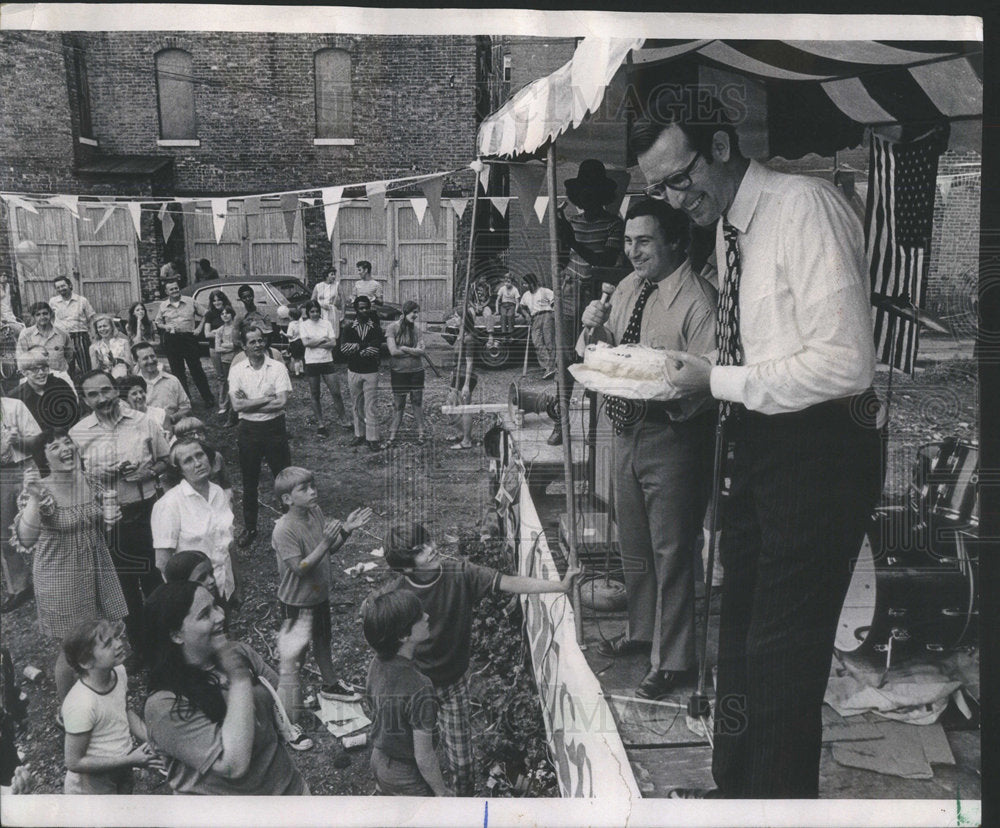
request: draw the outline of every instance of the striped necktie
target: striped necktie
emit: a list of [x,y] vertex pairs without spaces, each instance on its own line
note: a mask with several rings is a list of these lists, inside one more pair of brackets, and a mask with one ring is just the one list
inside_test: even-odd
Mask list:
[[[726,266],[725,279],[719,290],[717,321],[718,365],[743,365],[744,356],[739,327],[739,285],[741,273],[741,261],[738,243],[738,230],[724,219],[723,234],[726,245]],[[740,404],[724,400],[721,405],[720,416],[723,422],[743,408]]]
[[[606,399],[606,409],[608,416],[615,428],[616,434],[620,434],[625,427],[632,425],[641,421],[645,415],[645,403],[641,400],[635,400],[609,395]],[[657,283],[644,280],[642,288],[637,298],[622,338],[620,344],[634,344],[639,342],[643,314],[645,306],[651,294],[657,288]]]

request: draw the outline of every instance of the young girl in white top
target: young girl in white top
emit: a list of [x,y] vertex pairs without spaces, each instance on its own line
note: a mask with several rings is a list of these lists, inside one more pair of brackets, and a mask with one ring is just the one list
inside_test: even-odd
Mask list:
[[[125,652],[119,633],[111,622],[104,620],[89,620],[78,625],[64,638],[63,649],[67,661],[80,677],[62,702],[62,718],[65,730],[65,762],[67,770],[64,786],[65,794],[127,794],[133,792],[133,767],[164,767],[163,763],[145,743],[147,738],[145,723],[126,704],[127,678],[123,663]],[[144,744],[133,749],[133,737]]]
[[235,311],[232,306],[226,305],[220,311],[221,324],[213,330],[216,354],[220,362],[220,385],[219,398],[220,402],[219,413],[224,414],[228,409],[229,404],[228,393],[228,374],[235,356],[239,348],[239,342],[237,326],[235,322]]

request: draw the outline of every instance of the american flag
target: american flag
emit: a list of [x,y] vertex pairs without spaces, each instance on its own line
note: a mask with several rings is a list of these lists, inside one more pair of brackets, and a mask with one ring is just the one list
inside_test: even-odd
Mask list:
[[874,334],[879,361],[913,373],[918,342],[917,310],[924,306],[939,155],[945,146],[941,131],[936,130],[912,142],[894,143],[872,133],[871,142],[865,237],[873,301],[876,308]]

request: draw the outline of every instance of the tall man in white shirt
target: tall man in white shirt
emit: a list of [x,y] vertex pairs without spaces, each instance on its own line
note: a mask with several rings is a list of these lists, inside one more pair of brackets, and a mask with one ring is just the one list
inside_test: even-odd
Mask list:
[[[628,633],[601,643],[597,650],[610,657],[636,652],[650,653],[650,669],[636,690],[638,697],[659,700],[681,685],[695,683],[695,558],[702,538],[702,523],[710,493],[714,404],[708,390],[679,400],[634,402],[608,395],[604,407],[616,430],[613,442],[614,500],[628,604]],[[633,342],[652,348],[701,354],[715,350],[715,290],[693,270],[688,260],[689,222],[685,215],[660,201],[644,199],[634,202],[628,211],[624,237],[625,253],[635,268],[619,285],[610,308],[599,300],[590,301],[580,320],[596,339],[615,345]]]
[[521,297],[518,310],[529,316],[531,342],[535,347],[538,360],[543,372],[543,379],[549,379],[554,376],[557,367],[555,352],[555,323],[553,314],[554,294],[550,288],[539,286],[536,274],[528,272],[524,275],[525,291]]
[[232,366],[229,375],[229,392],[233,408],[239,419],[237,442],[242,476],[244,529],[236,542],[241,548],[249,546],[256,537],[259,506],[258,490],[261,462],[265,460],[274,475],[291,464],[285,418],[285,406],[292,387],[285,365],[268,356],[265,337],[259,329],[250,326],[241,334],[246,360]]
[[[695,395],[709,390],[719,401],[735,451],[731,474],[731,494],[722,511],[720,556],[726,572],[721,611],[713,773],[718,789],[709,794],[730,798],[817,798],[823,705],[837,622],[866,524],[882,488],[881,439],[874,422],[878,404],[871,389],[875,358],[860,224],[836,188],[818,179],[774,172],[740,154],[736,132],[724,108],[712,97],[666,88],[650,105],[651,119],[638,122],[631,141],[652,197],[667,200],[703,227],[718,221],[716,242],[720,289],[717,361],[682,353],[667,371],[671,382]],[[679,797],[699,793],[678,789]]]
[[89,352],[90,342],[90,329],[96,314],[89,300],[80,294],[74,292],[70,278],[61,275],[54,282],[56,294],[47,301],[54,315],[53,324],[69,335],[73,346],[73,371],[75,376],[80,376],[91,369]]

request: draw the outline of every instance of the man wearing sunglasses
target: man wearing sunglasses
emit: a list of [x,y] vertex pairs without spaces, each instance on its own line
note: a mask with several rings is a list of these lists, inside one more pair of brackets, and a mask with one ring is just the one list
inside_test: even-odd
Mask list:
[[[683,352],[667,370],[671,383],[694,394],[710,391],[720,401],[727,437],[734,445],[730,495],[721,513],[721,559],[726,573],[721,604],[713,772],[718,789],[709,794],[729,798],[817,798],[823,703],[839,615],[866,523],[881,490],[880,436],[874,422],[878,404],[871,389],[875,359],[860,223],[835,187],[815,178],[778,173],[742,156],[732,119],[719,102],[694,90],[663,89],[633,131],[632,146],[649,186],[645,192],[682,210],[699,226],[715,224],[719,279],[718,348],[714,360]],[[678,789],[681,797],[706,793]]]

